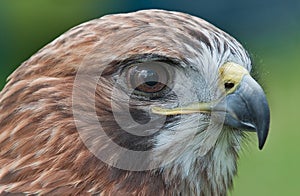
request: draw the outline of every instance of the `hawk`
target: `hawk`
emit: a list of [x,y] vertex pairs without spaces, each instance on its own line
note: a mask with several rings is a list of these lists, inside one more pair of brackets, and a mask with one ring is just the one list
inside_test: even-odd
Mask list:
[[233,178],[237,171],[237,161],[242,142],[247,139],[249,130],[257,133],[259,148],[263,148],[269,129],[270,113],[266,97],[261,87],[250,75],[252,67],[249,55],[239,42],[226,33],[204,20],[184,13],[160,10],[144,10],[132,13],[109,15],[84,23],[71,29],[37,52],[12,73],[0,94],[0,193],[4,195],[13,193],[33,195],[199,195],[226,195],[233,183]]

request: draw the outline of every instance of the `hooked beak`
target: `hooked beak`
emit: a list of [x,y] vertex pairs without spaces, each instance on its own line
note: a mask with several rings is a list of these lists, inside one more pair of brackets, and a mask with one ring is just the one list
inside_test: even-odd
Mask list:
[[152,112],[157,114],[164,115],[175,115],[180,114],[203,113],[220,112],[225,113],[225,120],[224,124],[235,128],[239,128],[256,131],[258,136],[259,149],[262,149],[265,143],[268,134],[270,121],[270,112],[267,100],[264,92],[258,83],[248,74],[244,74],[235,90],[226,95],[226,96],[223,100],[216,102],[216,101],[205,103],[193,103],[183,107],[169,109],[157,107],[152,107]]
[[249,75],[244,75],[239,85],[236,90],[232,93],[227,95],[224,101],[219,102],[218,104],[213,107],[213,110],[218,111],[226,111],[225,124],[235,128],[242,128],[256,131],[258,136],[259,149],[262,149],[265,143],[268,134],[270,121],[270,112],[267,100],[264,92],[258,83]]

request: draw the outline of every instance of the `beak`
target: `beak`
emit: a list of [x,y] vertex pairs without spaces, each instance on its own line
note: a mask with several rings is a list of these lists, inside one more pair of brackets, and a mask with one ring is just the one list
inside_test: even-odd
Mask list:
[[267,100],[264,92],[258,83],[249,75],[244,75],[239,85],[236,90],[232,93],[227,95],[224,101],[219,102],[213,109],[215,111],[226,111],[225,122],[226,125],[236,128],[243,128],[256,131],[258,136],[259,149],[262,149],[265,143],[268,134],[270,121],[270,112]]
[[225,120],[224,124],[235,128],[239,128],[256,131],[258,136],[259,149],[262,149],[265,143],[268,134],[270,121],[270,112],[267,100],[264,92],[260,86],[249,74],[245,74],[242,78],[236,89],[231,93],[226,95],[226,96],[223,100],[216,102],[216,101],[208,103],[193,103],[187,106],[183,107],[169,109],[156,107],[151,108],[151,112],[162,115],[168,115],[187,114],[200,112],[205,113],[218,112],[225,113]]

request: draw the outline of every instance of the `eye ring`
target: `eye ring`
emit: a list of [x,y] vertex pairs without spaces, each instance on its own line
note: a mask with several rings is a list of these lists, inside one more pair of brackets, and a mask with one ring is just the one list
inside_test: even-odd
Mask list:
[[155,98],[164,96],[170,89],[171,80],[172,74],[171,67],[169,64],[162,62],[154,61],[152,62],[146,62],[134,64],[128,68],[126,75],[127,84],[131,90],[133,88],[133,94],[145,96],[151,98]]

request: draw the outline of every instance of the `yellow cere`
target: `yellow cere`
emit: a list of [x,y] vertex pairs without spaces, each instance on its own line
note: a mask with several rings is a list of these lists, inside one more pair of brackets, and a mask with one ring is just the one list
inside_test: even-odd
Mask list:
[[227,91],[227,94],[234,92],[241,81],[244,75],[248,75],[249,74],[248,70],[241,66],[233,62],[227,62],[219,68],[219,72],[221,80],[221,84],[223,85],[226,83],[232,83],[235,85],[231,89]]

